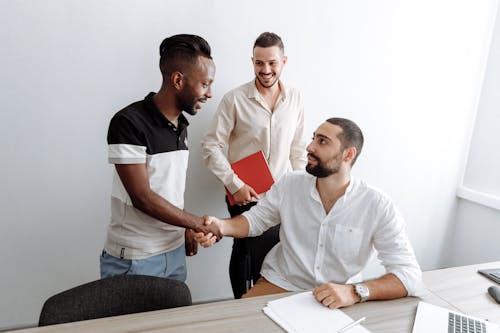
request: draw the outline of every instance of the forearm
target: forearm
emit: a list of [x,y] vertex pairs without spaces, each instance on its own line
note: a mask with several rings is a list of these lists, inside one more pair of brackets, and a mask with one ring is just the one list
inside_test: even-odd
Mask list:
[[407,296],[407,291],[402,282],[394,274],[390,273],[384,275],[377,279],[364,282],[365,285],[369,288],[370,294],[369,300],[386,300],[399,298]]
[[226,219],[222,220],[221,231],[224,236],[228,236],[236,238],[243,238],[248,237],[249,231],[249,225],[248,221],[245,216],[239,215],[235,217],[230,219]]
[[163,222],[177,226],[192,229],[196,231],[200,231],[204,229],[203,222],[203,218],[190,214],[177,207],[151,189],[149,182],[148,170],[145,164],[115,164],[116,170],[124,187],[127,192],[134,207],[146,214]]
[[[338,284],[330,282],[313,289],[313,294],[318,301],[324,305],[331,308],[338,308],[350,306],[361,301],[361,297],[355,292],[355,286],[348,284]],[[369,288],[369,295],[368,300],[386,300],[404,297],[407,295],[406,289],[398,278],[393,274],[387,274],[377,279],[364,282],[364,284]]]
[[146,214],[166,223],[173,225],[190,229],[197,230],[203,225],[203,218],[189,213],[177,207],[154,192],[149,190],[148,193],[131,199],[134,207]]

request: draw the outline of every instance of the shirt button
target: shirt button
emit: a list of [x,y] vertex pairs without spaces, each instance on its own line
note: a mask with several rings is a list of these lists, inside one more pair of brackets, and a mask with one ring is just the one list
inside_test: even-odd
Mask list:
[[323,244],[320,244],[321,249],[323,246]]
[[318,266],[316,266],[316,269],[319,270],[321,268]]

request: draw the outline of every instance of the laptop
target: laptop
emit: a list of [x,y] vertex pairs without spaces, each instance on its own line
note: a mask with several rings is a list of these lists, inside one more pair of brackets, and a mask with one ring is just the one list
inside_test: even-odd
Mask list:
[[420,301],[416,312],[412,333],[500,333],[500,326],[481,319],[465,315],[459,312],[455,312],[442,307],[436,306],[432,304]]
[[479,273],[496,282],[500,284],[500,268],[496,268],[498,269],[486,269],[478,270],[478,274]]

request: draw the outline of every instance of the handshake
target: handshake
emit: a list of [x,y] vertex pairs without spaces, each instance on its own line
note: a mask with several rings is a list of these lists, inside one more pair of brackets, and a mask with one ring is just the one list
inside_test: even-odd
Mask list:
[[204,219],[203,226],[202,226],[195,230],[194,239],[205,248],[212,246],[214,243],[219,241],[224,235],[223,225],[223,221],[215,217],[205,215],[203,218]]

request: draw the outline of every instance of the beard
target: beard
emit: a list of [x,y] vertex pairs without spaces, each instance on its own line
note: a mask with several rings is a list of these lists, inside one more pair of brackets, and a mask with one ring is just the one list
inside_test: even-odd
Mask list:
[[[325,166],[323,161],[322,161],[317,157],[313,154],[309,153],[307,157],[311,157],[317,161],[317,165],[312,165],[308,163],[306,166],[306,171],[310,174],[318,178],[324,178],[336,173],[339,171],[339,164],[334,167],[330,168]],[[337,157],[335,155],[334,159]]]
[[181,110],[193,116],[197,114],[198,110],[196,107],[197,103],[204,103],[208,100],[205,98],[200,98],[193,100],[190,97],[188,102],[186,97],[186,100],[182,103],[181,108]]
[[195,109],[196,102],[189,105],[187,105],[181,109],[190,115],[196,115],[198,110]]

